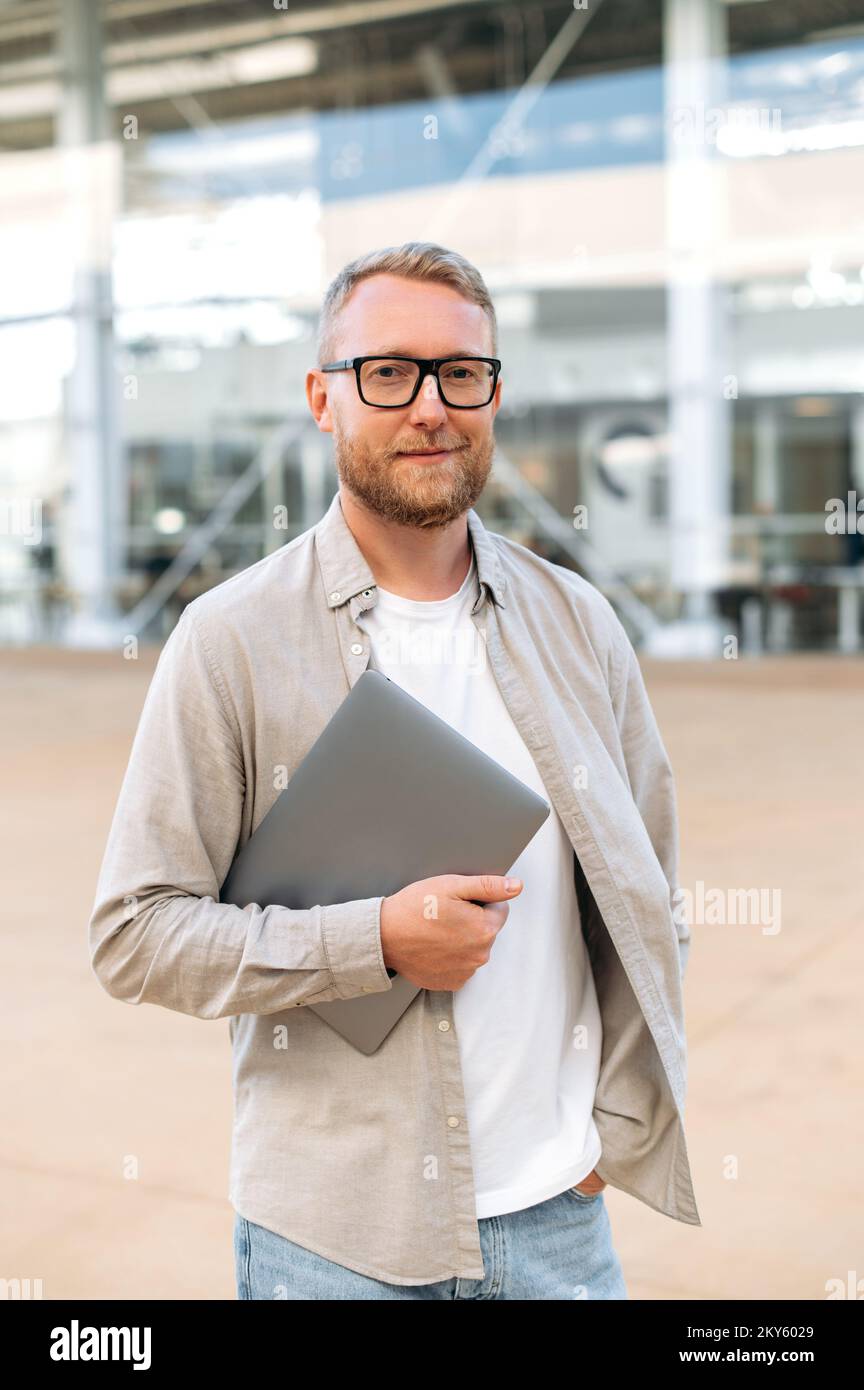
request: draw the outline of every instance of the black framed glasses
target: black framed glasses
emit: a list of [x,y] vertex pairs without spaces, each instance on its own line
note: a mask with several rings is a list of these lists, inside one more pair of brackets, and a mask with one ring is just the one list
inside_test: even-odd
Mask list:
[[476,409],[488,405],[493,398],[502,362],[496,358],[455,356],[439,359],[423,359],[399,356],[361,356],[326,364],[321,367],[322,372],[354,369],[359,397],[365,404],[379,408],[403,408],[414,401],[426,376],[431,374],[435,377],[441,399],[448,406],[461,409]]

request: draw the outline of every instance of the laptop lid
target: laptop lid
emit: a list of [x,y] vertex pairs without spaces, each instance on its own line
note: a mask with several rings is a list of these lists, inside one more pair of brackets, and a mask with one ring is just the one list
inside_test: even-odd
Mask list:
[[[222,888],[222,901],[303,908],[396,893],[409,883],[444,873],[505,875],[551,812],[547,802],[384,674],[369,668],[357,681],[233,864]],[[391,989],[349,999],[304,1006],[364,1053],[376,1051],[421,989],[391,970]]]

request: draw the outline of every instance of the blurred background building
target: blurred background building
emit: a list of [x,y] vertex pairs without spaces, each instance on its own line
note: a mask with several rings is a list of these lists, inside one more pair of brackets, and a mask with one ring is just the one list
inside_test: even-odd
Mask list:
[[161,641],[188,601],[317,522],[338,485],[329,440],[315,429],[304,400],[319,305],[328,281],[344,263],[373,248],[426,239],[455,248],[479,266],[497,303],[504,388],[495,471],[477,508],[487,525],[588,576],[611,598],[635,642],[660,655],[720,655],[730,633],[744,651],[861,650],[864,525],[864,0],[425,0],[102,0],[2,0],[0,13],[0,643],[114,646],[128,636]]

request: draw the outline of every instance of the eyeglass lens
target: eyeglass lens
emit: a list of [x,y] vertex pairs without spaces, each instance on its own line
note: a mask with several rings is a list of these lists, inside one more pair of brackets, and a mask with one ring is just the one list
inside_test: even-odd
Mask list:
[[[363,398],[370,404],[395,406],[408,403],[416,385],[420,369],[415,363],[393,359],[380,358],[364,362],[359,370]],[[449,405],[485,405],[491,399],[494,370],[490,363],[468,359],[442,363],[438,371],[442,397]]]

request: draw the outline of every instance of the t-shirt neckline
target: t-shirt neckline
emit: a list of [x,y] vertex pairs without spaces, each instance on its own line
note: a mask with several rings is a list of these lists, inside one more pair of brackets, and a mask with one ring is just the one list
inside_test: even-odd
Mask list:
[[459,589],[451,595],[439,600],[418,600],[399,595],[378,586],[379,603],[383,602],[383,606],[392,610],[398,610],[406,612],[419,612],[431,614],[447,610],[452,607],[457,607],[465,598],[476,576],[476,561],[473,553],[467,574]]

